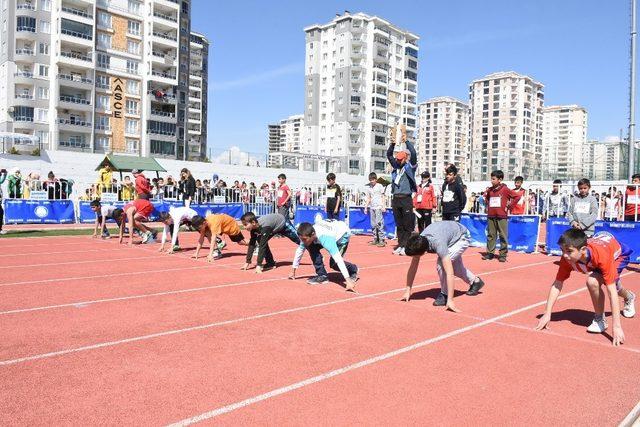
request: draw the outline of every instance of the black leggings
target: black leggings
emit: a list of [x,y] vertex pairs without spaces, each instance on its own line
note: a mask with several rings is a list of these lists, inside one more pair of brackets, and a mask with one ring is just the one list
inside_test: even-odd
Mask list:
[[421,217],[417,219],[418,225],[418,229],[420,233],[427,227],[431,225],[432,219],[432,210],[430,209],[417,209],[417,211],[421,216]]
[[409,237],[414,230],[415,226],[415,216],[413,212],[413,205],[411,195],[395,195],[392,200],[392,207],[394,218],[396,225],[396,232],[398,239],[398,244],[401,248],[405,246]]
[[2,206],[2,202],[0,199],[0,231],[2,230],[4,217],[4,211]]

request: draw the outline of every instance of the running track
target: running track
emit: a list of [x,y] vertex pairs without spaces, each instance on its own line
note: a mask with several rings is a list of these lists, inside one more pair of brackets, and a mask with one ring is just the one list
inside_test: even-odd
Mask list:
[[[0,239],[0,425],[187,424],[199,422],[222,425],[420,425],[431,424],[452,425],[561,424],[616,425],[640,407],[640,318],[622,319],[627,344],[614,349],[608,335],[589,335],[585,329],[591,319],[591,303],[578,273],[566,283],[549,331],[533,332],[555,272],[557,258],[511,253],[507,265],[481,260],[477,249],[466,252],[464,262],[488,284],[476,298],[460,294],[457,304],[464,312],[455,314],[430,305],[439,290],[433,254],[423,257],[411,303],[399,303],[409,259],[390,255],[390,249],[367,246],[365,237],[354,237],[345,258],[361,266],[358,294],[345,293],[336,274],[328,285],[313,288],[304,282],[313,273],[306,254],[297,281],[286,280],[294,247],[287,239],[272,239],[272,249],[281,266],[262,275],[240,271],[244,249],[230,242],[224,257],[213,264],[189,258],[192,249],[172,256],[157,254],[157,245],[119,246],[115,240],[102,241],[76,237]],[[623,280],[626,287],[640,292],[640,274],[628,272]],[[195,247],[195,234],[182,233],[183,247]],[[462,292],[467,285],[457,282]]]

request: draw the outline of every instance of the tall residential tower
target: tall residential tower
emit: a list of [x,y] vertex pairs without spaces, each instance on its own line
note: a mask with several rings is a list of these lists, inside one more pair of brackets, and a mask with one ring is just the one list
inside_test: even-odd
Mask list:
[[543,121],[544,125],[543,136],[543,156],[542,179],[547,180],[559,179],[566,180],[578,180],[585,177],[584,172],[583,155],[587,141],[587,113],[585,109],[576,105],[566,105],[564,106],[551,106],[543,108]]

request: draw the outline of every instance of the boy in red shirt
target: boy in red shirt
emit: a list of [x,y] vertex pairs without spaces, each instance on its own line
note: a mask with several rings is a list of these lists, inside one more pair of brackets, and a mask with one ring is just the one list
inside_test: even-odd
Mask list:
[[525,200],[526,190],[522,188],[523,183],[524,179],[522,176],[517,176],[515,179],[515,188],[512,190],[516,193],[520,195],[519,201],[509,204],[509,215],[525,215]]
[[151,188],[147,179],[142,172],[137,169],[133,169],[132,173],[135,178],[135,190],[137,194],[139,199],[147,199],[147,200],[151,198]]
[[286,179],[287,179],[285,174],[278,175],[278,180],[279,184],[277,192],[277,212],[281,214],[289,221],[289,212],[291,204],[291,198],[292,194],[290,189],[286,183]]
[[[149,217],[153,211],[153,205],[147,199],[137,199],[123,206],[123,209],[116,209],[113,213],[113,218],[119,225],[119,243],[122,243],[124,234],[125,222],[127,223],[129,230],[129,246],[133,246],[133,235],[135,229],[139,229],[144,233],[142,242],[145,243],[152,237],[152,233],[150,229],[143,224],[143,222],[147,222]],[[124,220],[123,216],[126,216],[127,221]]]
[[640,174],[634,174],[632,177],[632,186],[628,186],[625,193],[625,205],[624,220],[628,222],[640,222]]
[[613,323],[613,345],[617,346],[623,343],[625,339],[621,324],[620,313],[619,296],[625,298],[625,305],[623,311],[624,317],[632,317],[635,313],[635,295],[631,292],[624,289],[620,283],[620,273],[627,266],[631,252],[626,246],[620,244],[610,233],[602,232],[596,234],[590,240],[582,230],[574,229],[568,229],[558,240],[563,252],[556,278],[550,290],[544,315],[540,318],[535,330],[545,329],[550,321],[552,309],[562,289],[563,283],[570,275],[573,270],[588,274],[586,284],[592,300],[595,314],[594,319],[587,331],[593,333],[603,333],[608,326],[604,316],[605,294],[602,289],[603,284],[606,288],[610,298]]
[[420,233],[432,223],[432,211],[436,206],[435,187],[431,184],[430,173],[426,171],[421,173],[421,183],[418,185],[417,190],[413,197],[413,206],[419,216],[418,219],[418,229]]
[[507,206],[517,204],[521,197],[520,193],[510,190],[502,181],[504,178],[504,173],[500,170],[496,170],[491,173],[491,179],[492,187],[489,187],[484,194],[488,213],[487,224],[487,253],[481,257],[485,260],[490,260],[494,258],[494,253],[497,237],[500,236],[501,245],[499,253],[499,262],[506,262],[508,251],[508,221]]

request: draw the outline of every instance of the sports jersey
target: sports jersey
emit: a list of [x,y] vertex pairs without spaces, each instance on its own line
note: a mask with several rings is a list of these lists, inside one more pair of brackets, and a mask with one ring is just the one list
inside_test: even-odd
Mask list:
[[[172,246],[175,246],[177,241],[178,235],[178,231],[180,226],[183,221],[190,221],[193,217],[197,215],[196,211],[190,208],[186,207],[173,207],[169,209],[169,213],[173,223],[173,235],[171,236],[172,242]],[[164,223],[164,229],[162,235],[162,239],[161,244],[164,245],[166,241],[166,236],[170,234],[170,226]]]
[[[340,249],[348,243],[351,232],[346,223],[341,221],[316,219],[314,226],[317,241],[321,246],[327,250],[338,266],[340,271],[345,279],[349,278],[349,274],[341,254]],[[293,262],[293,268],[297,269],[306,248],[302,241],[296,251]]]
[[136,208],[136,213],[148,219],[152,212],[154,208],[151,202],[145,199],[137,199],[125,205],[124,210],[125,213],[132,206]]
[[562,257],[559,268],[557,273],[556,280],[562,282],[569,278],[572,271],[578,271],[583,273],[596,272],[602,274],[606,284],[609,285],[617,282],[621,272],[629,262],[629,256],[632,252],[626,246],[622,246],[610,233],[603,232],[599,232],[587,241],[587,259],[585,263],[581,262],[572,262]]
[[[223,214],[211,214],[206,217],[207,228],[211,231],[212,235],[217,235],[226,234],[230,236],[234,236],[241,233],[240,229],[235,219],[229,215]],[[204,232],[206,231],[206,227]]]

